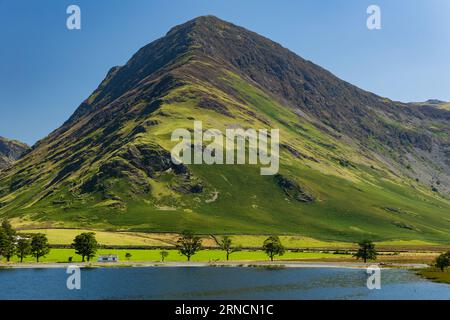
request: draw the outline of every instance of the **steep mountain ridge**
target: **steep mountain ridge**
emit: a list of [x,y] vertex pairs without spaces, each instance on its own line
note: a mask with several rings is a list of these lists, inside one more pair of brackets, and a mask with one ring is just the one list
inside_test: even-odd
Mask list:
[[30,149],[29,146],[21,142],[14,140],[10,140],[0,136],[0,170],[4,169],[8,167]]
[[[179,231],[187,227],[203,232],[296,233],[331,239],[352,239],[370,236],[377,238],[431,239],[438,242],[448,238],[450,227],[448,192],[450,186],[448,157],[449,141],[448,111],[419,105],[397,103],[357,88],[263,37],[214,17],[199,17],[172,29],[165,36],[140,49],[125,66],[112,68],[99,86],[64,125],[36,144],[31,152],[9,169],[0,174],[0,215],[12,217],[21,225],[46,224],[57,226],[88,226],[142,230]],[[170,135],[174,128],[192,128],[194,119],[203,121],[205,128],[281,128],[281,172],[276,177],[261,177],[253,166],[176,166],[170,160]]]

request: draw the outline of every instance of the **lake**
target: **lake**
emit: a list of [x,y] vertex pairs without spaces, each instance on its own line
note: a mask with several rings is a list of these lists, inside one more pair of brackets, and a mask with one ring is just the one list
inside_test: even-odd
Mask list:
[[321,268],[291,268],[277,269],[226,267],[137,267],[133,268],[94,268],[81,270],[81,290],[67,290],[66,281],[69,276],[64,269],[0,269],[0,299],[184,299],[268,299],[402,299],[450,299],[450,285],[434,283],[420,278],[412,271],[396,269],[383,269],[381,273],[381,290],[370,290],[366,287],[367,275],[366,271],[361,269]]

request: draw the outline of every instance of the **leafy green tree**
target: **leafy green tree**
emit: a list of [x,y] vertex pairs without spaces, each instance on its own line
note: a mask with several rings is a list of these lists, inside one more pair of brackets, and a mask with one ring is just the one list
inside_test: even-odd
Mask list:
[[4,219],[1,224],[0,229],[0,256],[4,256],[9,263],[11,257],[14,256],[16,248],[15,247],[15,243],[16,233],[7,219]]
[[98,243],[95,237],[95,233],[91,232],[87,232],[89,233],[82,233],[76,236],[73,243],[72,242],[72,247],[74,247],[77,254],[82,256],[82,262],[85,262],[85,258],[86,256],[88,262],[94,257],[97,251],[98,247]]
[[132,254],[127,252],[125,255],[125,257],[127,260],[131,260],[130,259],[132,256]]
[[183,231],[183,232],[177,242],[177,248],[180,254],[186,256],[188,261],[190,261],[191,257],[192,256],[202,248],[202,241],[200,237],[196,236],[190,231]]
[[6,219],[5,218],[2,222],[1,229],[9,236],[7,237],[14,238],[16,236],[16,232],[12,227],[8,220]]
[[226,259],[228,262],[230,254],[237,251],[239,251],[242,249],[239,247],[233,247],[232,244],[232,239],[228,236],[224,236],[221,241],[218,242],[220,249],[226,252]]
[[36,262],[39,262],[39,258],[44,256],[47,255],[50,251],[50,249],[46,235],[44,234],[37,233],[32,235],[31,244],[31,255],[36,258]]
[[442,254],[437,257],[435,261],[435,266],[438,268],[443,272],[444,270],[445,269],[450,266],[450,251],[447,252]]
[[285,249],[280,240],[278,236],[270,236],[264,241],[263,245],[263,249],[270,258],[272,262],[274,258],[277,255],[281,256],[285,254]]
[[20,257],[20,262],[22,263],[24,258],[30,254],[31,252],[31,242],[29,239],[25,238],[20,238],[17,242],[16,254],[19,259]]
[[365,240],[358,243],[359,247],[358,251],[354,254],[352,255],[358,259],[363,259],[365,264],[368,260],[376,260],[378,254],[375,248],[375,244],[371,241],[369,240]]
[[165,250],[161,250],[163,251],[160,251],[160,254],[162,262],[166,261],[165,260],[165,258],[167,258],[169,254],[169,252]]
[[11,237],[8,233],[6,229],[0,228],[0,256],[4,256],[9,263],[11,257],[14,256],[16,247],[15,249],[14,237]]

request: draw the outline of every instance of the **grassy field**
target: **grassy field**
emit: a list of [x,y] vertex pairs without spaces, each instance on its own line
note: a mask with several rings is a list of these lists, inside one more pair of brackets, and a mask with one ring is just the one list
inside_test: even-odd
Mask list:
[[428,269],[422,269],[417,272],[419,275],[435,282],[445,283],[450,284],[450,270],[447,269],[447,270],[443,272],[438,269],[434,268],[430,268]]
[[[131,254],[130,262],[157,262],[161,261],[160,250],[130,249],[99,249],[93,261],[97,261],[98,255],[106,254],[117,254],[120,261],[128,261],[125,256],[127,252]],[[338,255],[330,253],[324,253],[316,252],[312,253],[296,252],[286,252],[284,256],[275,258],[278,260],[308,260],[315,259],[319,260],[324,259],[347,259],[352,257],[349,255]],[[48,255],[40,259],[41,262],[59,262],[61,263],[68,262],[70,256],[73,262],[81,262],[81,257],[75,254],[75,250],[71,249],[52,249]],[[191,261],[205,262],[222,261],[226,261],[226,256],[224,252],[219,250],[202,250],[192,257]],[[267,255],[261,251],[241,251],[230,254],[230,260],[235,261],[253,261],[268,260]],[[175,250],[168,250],[169,254],[165,261],[172,262],[187,261],[186,257],[182,256]],[[27,257],[24,262],[33,262],[36,260],[32,257]],[[14,257],[11,262],[19,262],[18,258]],[[5,258],[0,261],[5,262]]]
[[[83,232],[95,232],[98,242],[103,245],[140,246],[173,246],[176,242],[179,235],[175,233],[154,233],[132,232],[114,232],[100,231],[81,229],[26,229],[19,232],[24,233],[41,233],[46,234],[50,244],[61,244],[66,245],[72,243],[75,236]],[[280,236],[282,243],[288,248],[343,248],[354,247],[356,244],[341,242],[331,242],[323,241],[307,237],[295,236]],[[267,236],[261,235],[233,235],[231,237],[234,245],[239,246],[256,248],[261,246]],[[212,236],[206,235],[202,237],[202,242],[204,246],[213,247],[218,245]],[[216,236],[216,239],[220,240],[222,236]]]
[[[101,245],[108,246],[124,246],[165,247],[174,246],[179,236],[177,233],[155,233],[133,232],[114,232],[80,229],[26,229],[18,231],[22,233],[43,233],[47,235],[50,244],[55,245],[71,245],[75,236],[83,232],[95,232],[97,240]],[[302,236],[285,236],[279,236],[285,248],[292,249],[300,248],[305,249],[352,250],[358,247],[356,243],[333,241],[325,241]],[[450,246],[419,240],[393,240],[389,241],[376,242],[376,246],[381,250],[388,251],[429,251],[442,252],[450,249]],[[231,235],[233,245],[245,248],[260,248],[268,235]],[[220,240],[222,236],[203,235],[202,240],[203,246],[211,248],[218,247],[216,240]]]
[[[107,254],[117,254],[120,262],[157,262],[161,261],[160,253],[160,249],[99,249],[96,256],[92,261],[97,262],[98,255]],[[335,254],[331,252],[297,252],[287,251],[283,256],[274,258],[275,260],[304,261],[339,262],[355,262],[358,261],[349,254]],[[391,263],[412,263],[431,264],[436,257],[437,253],[391,253],[387,252],[379,255],[376,262]],[[69,257],[72,257],[72,262],[81,262],[81,257],[75,254],[75,249],[61,249],[51,249],[50,253],[45,257],[40,258],[40,262],[46,262],[65,263],[69,262]],[[197,262],[207,262],[226,261],[226,256],[223,251],[213,249],[211,250],[202,250],[192,257],[190,261]],[[267,255],[262,251],[257,251],[243,250],[230,255],[230,261],[269,261]],[[167,262],[178,262],[187,261],[186,257],[179,254],[177,250],[169,249],[169,256],[164,260]],[[23,261],[28,262],[35,262],[34,258],[29,256]],[[20,260],[16,257],[12,257],[11,262],[17,262]],[[128,260],[125,256],[127,252],[133,256]],[[1,262],[6,262],[5,259],[0,259]]]
[[[175,233],[154,233],[132,232],[114,232],[79,229],[28,229],[19,231],[23,233],[43,233],[47,235],[50,244],[55,245],[71,245],[75,236],[83,232],[95,232],[97,240],[101,245],[110,246],[140,246],[163,247],[174,246],[179,235]],[[355,243],[332,241],[325,241],[302,236],[280,236],[281,241],[286,248],[293,249],[297,248],[308,249],[327,249],[331,250],[344,249],[355,249],[358,245]],[[420,240],[393,240],[389,241],[376,242],[377,247],[386,251],[401,251],[405,250],[414,251],[444,251],[448,247],[434,243]],[[245,248],[260,248],[268,235],[231,235],[233,245]],[[217,247],[216,239],[220,241],[222,236],[203,235],[202,240],[203,246],[211,248]]]
[[[157,262],[161,260],[160,249],[151,249],[151,247],[173,247],[179,235],[175,233],[112,232],[81,229],[32,229],[28,230],[20,230],[21,233],[42,233],[46,234],[51,245],[71,245],[75,236],[83,232],[95,232],[99,245],[112,246],[149,247],[148,249],[100,249],[94,259],[95,262],[100,254],[117,254],[120,261],[128,261],[125,257],[126,253],[131,253],[130,262]],[[311,252],[297,252],[287,251],[284,256],[275,258],[279,260],[303,260],[332,262],[337,261],[356,261],[350,254],[334,254],[334,250],[353,250],[358,246],[354,243],[330,241],[323,241],[307,237],[295,236],[279,236],[285,248],[292,249],[299,248],[311,250]],[[377,261],[387,263],[418,263],[431,264],[439,253],[447,249],[434,243],[417,240],[408,241],[398,240],[375,243],[381,251]],[[73,249],[54,249],[45,257],[41,258],[41,262],[68,262],[70,256],[73,262],[81,262],[81,257],[75,254]],[[233,245],[245,248],[260,248],[267,235],[232,235]],[[268,259],[264,252],[257,250],[244,250],[231,254],[230,261],[259,261]],[[219,261],[224,261],[226,257],[224,251],[213,249],[201,251],[192,257],[192,261],[204,262]],[[216,240],[220,240],[222,236],[203,235],[202,240],[203,246],[210,248],[217,248]],[[166,261],[173,262],[186,261],[185,257],[181,256],[175,249],[170,249]],[[35,260],[29,256],[25,261],[30,263]],[[17,257],[11,260],[18,262]]]
[[62,244],[64,245],[71,244],[76,235],[85,232],[95,232],[97,241],[103,245],[141,246],[166,246],[173,245],[176,238],[173,234],[164,234],[162,233],[158,234],[136,233],[120,232],[122,233],[115,232],[97,231],[81,229],[33,229],[29,230],[19,230],[23,233],[41,233],[46,234],[50,244]]

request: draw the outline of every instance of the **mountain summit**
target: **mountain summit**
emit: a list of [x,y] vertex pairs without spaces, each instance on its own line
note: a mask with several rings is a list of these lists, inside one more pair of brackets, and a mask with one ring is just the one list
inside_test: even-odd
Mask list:
[[[153,231],[180,231],[187,228],[206,233],[290,233],[330,239],[349,240],[370,237],[374,239],[421,239],[447,242],[450,238],[449,200],[450,176],[449,149],[450,111],[427,104],[409,104],[394,102],[358,88],[262,36],[212,16],[200,17],[173,28],[163,37],[143,47],[123,66],[113,67],[99,86],[78,108],[64,125],[36,144],[30,152],[12,167],[0,173],[0,215],[14,218],[17,223],[75,227],[89,227]],[[281,137],[280,173],[274,176],[260,176],[258,167],[247,165],[175,165],[170,159],[171,134],[175,128],[192,129],[194,120],[202,121],[204,129],[249,128],[279,128]]]

